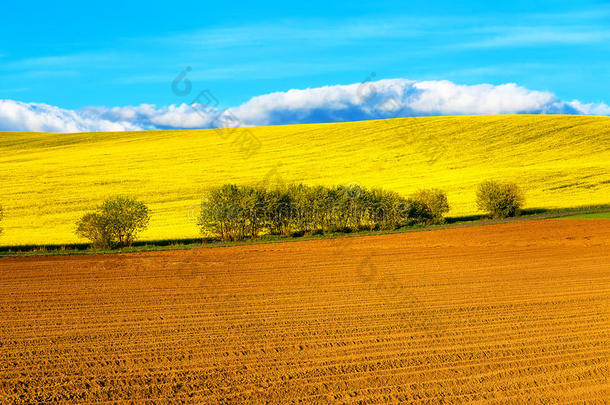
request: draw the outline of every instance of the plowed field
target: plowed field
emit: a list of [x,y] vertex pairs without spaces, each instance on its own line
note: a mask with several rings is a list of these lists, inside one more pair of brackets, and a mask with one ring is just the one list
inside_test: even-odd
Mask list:
[[381,403],[403,401],[426,403],[493,400],[498,403],[536,401],[575,403],[580,400],[610,399],[610,220],[546,220],[424,232],[235,247],[121,255],[15,258],[0,259],[0,402],[91,401],[184,400],[196,403],[239,402],[344,402]]

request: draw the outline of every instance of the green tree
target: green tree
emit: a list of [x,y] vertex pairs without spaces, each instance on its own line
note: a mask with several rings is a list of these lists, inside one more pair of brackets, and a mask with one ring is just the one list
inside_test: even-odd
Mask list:
[[373,229],[380,229],[389,230],[398,228],[406,224],[408,213],[404,208],[407,201],[396,192],[380,189],[373,189],[369,194],[368,203],[370,226]]
[[233,184],[227,184],[222,186],[209,189],[202,201],[201,213],[198,224],[202,234],[215,236],[224,241],[244,240],[246,237],[257,238],[267,225],[268,211],[268,192],[261,187],[242,186]]
[[112,247],[112,238],[109,226],[109,220],[100,213],[96,212],[92,212],[84,215],[77,223],[76,234],[81,237],[90,240],[95,247],[99,248]]
[[420,190],[411,197],[416,202],[420,204],[420,211],[419,215],[422,221],[429,224],[440,224],[444,222],[444,216],[450,209],[446,193],[438,189],[423,189],[425,190]]
[[301,184],[294,184],[287,186],[286,191],[289,197],[291,209],[290,218],[290,228],[292,232],[302,234],[313,231],[314,226],[314,221],[315,215],[314,211],[315,207],[315,201],[313,198],[313,189],[307,185]]
[[261,187],[248,187],[244,189],[241,199],[241,205],[243,208],[243,212],[246,217],[246,227],[248,235],[253,238],[257,238],[265,227],[266,203],[265,205],[266,193],[267,193],[265,189]]
[[271,234],[280,235],[289,235],[291,231],[291,226],[294,216],[294,208],[290,195],[285,187],[277,188],[271,190],[267,190],[265,197],[265,203],[266,211],[265,220],[267,228]]
[[311,188],[309,192],[309,197],[311,201],[311,210],[310,217],[311,215],[312,232],[323,232],[329,229],[331,206],[331,202],[329,198],[329,191],[326,187],[318,185]]
[[504,183],[489,180],[479,184],[477,191],[477,205],[479,209],[486,212],[493,218],[504,218],[518,216],[525,201],[524,194],[520,187],[514,183]]
[[211,234],[218,237],[224,241],[240,240],[245,238],[246,220],[244,219],[241,207],[241,191],[239,186],[232,184],[228,184],[220,187],[209,189],[202,201],[202,207],[199,225],[203,234]]
[[339,187],[341,191],[346,219],[346,226],[348,230],[357,231],[363,229],[368,224],[369,212],[368,208],[370,197],[370,192],[364,187],[356,183]]
[[346,190],[343,186],[335,186],[327,189],[326,197],[324,203],[328,210],[327,215],[327,227],[330,232],[342,232],[347,230],[349,218],[348,211],[349,206],[348,204]]
[[329,187],[321,186],[312,187],[302,184],[283,185],[269,189],[229,184],[210,189],[202,202],[202,209],[199,225],[203,234],[210,234],[224,240],[240,240],[248,237],[255,238],[265,232],[277,235],[292,235],[319,232],[349,232],[364,229],[394,229],[418,222],[422,223],[441,222],[444,214],[449,208],[445,194],[439,190],[426,190],[417,194],[416,198],[407,199],[395,192],[381,189],[370,190],[357,184],[342,185]]
[[105,248],[110,248],[131,246],[135,240],[138,233],[144,230],[148,225],[150,216],[148,207],[143,203],[126,196],[116,196],[106,200],[98,207],[96,211],[86,214],[77,222],[76,233],[79,236],[91,240],[96,247]]

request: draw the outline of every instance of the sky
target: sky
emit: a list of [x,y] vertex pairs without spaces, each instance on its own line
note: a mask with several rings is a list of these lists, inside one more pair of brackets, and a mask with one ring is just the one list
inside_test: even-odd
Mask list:
[[42,130],[62,132],[101,130],[214,127],[223,125],[219,115],[229,116],[240,125],[268,125],[381,118],[395,116],[506,113],[562,113],[610,115],[610,4],[600,1],[446,1],[424,2],[385,1],[355,2],[351,1],[265,2],[130,2],[109,0],[102,2],[5,2],[0,13],[0,130]]

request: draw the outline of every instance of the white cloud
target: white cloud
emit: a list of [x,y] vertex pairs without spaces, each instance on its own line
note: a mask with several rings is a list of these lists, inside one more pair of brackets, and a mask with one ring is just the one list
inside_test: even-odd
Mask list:
[[610,106],[604,103],[592,103],[584,104],[577,100],[574,100],[567,103],[566,104],[573,108],[581,114],[590,115],[606,116],[610,116]]
[[204,128],[212,126],[213,116],[187,105],[174,105],[158,108],[153,105],[146,105],[108,108],[104,107],[89,107],[78,110],[69,110],[41,103],[26,103],[10,100],[0,100],[0,130],[7,131],[60,132],[126,131],[183,128]]
[[125,130],[138,129],[138,127],[132,123],[107,120],[95,116],[91,117],[76,111],[63,109],[45,104],[33,103],[26,103],[10,100],[0,100],[0,129],[7,131],[61,132],[109,131],[120,131]]
[[532,91],[512,83],[495,86],[486,84],[468,86],[464,85],[457,85],[448,81],[428,81],[414,84],[414,87],[421,91],[420,96],[410,104],[413,109],[427,113],[436,113],[444,115],[451,114],[459,115],[468,114],[504,114],[530,112],[545,112],[545,107],[555,102],[555,96],[549,92]]
[[595,104],[586,104],[577,100],[563,101],[550,92],[531,90],[513,83],[498,85],[483,84],[477,85],[459,85],[449,81],[415,81],[403,79],[390,79],[358,84],[329,86],[272,93],[256,97],[239,106],[223,111],[201,105],[190,106],[185,104],[160,107],[145,104],[138,106],[114,107],[89,107],[77,110],[69,110],[41,103],[26,103],[10,100],[0,100],[0,130],[11,131],[75,132],[199,128],[292,124],[296,123],[335,122],[411,116],[442,115],[519,114],[569,114],[610,115],[610,106],[603,103]]
[[610,108],[604,104],[583,104],[577,101],[566,102],[559,99],[552,93],[532,90],[512,83],[494,86],[489,84],[471,85],[460,85],[447,81],[412,81],[404,79],[391,79],[344,86],[328,86],[319,88],[272,93],[254,98],[231,111],[247,125],[269,125],[318,122],[332,122],[412,116],[504,114],[571,114],[610,115]]

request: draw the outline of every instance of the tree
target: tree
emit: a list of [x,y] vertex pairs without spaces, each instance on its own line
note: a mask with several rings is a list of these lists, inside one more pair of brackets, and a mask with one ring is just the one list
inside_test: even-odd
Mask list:
[[430,224],[440,224],[444,222],[444,216],[450,209],[446,193],[438,189],[425,189],[417,192],[412,198],[417,203],[421,204],[422,211],[420,214],[422,217],[423,222]]
[[199,224],[202,234],[212,235],[224,241],[241,240],[247,238],[256,238],[261,234],[284,235],[303,235],[308,233],[339,232],[350,232],[365,229],[395,229],[417,223],[438,223],[443,220],[443,216],[449,209],[445,193],[435,189],[422,191],[414,198],[405,198],[395,192],[381,189],[369,189],[354,183],[353,184],[334,186],[309,186],[302,184],[292,184],[271,188],[243,186],[228,184],[210,189],[202,202],[202,209]]
[[108,219],[99,213],[93,212],[84,215],[77,224],[76,234],[81,237],[90,240],[95,247],[99,248],[112,247],[112,239]]
[[220,187],[212,188],[208,190],[202,201],[201,215],[198,223],[201,229],[202,234],[212,234],[219,237],[222,241],[227,241],[243,239],[245,235],[239,232],[239,228],[245,228],[245,223],[240,223],[237,217],[241,217],[240,210],[239,186],[232,184],[227,184]]
[[525,200],[523,192],[519,186],[514,183],[503,183],[489,180],[479,184],[477,191],[477,205],[479,209],[488,213],[492,218],[503,218],[518,216]]
[[368,223],[368,217],[369,213],[368,208],[370,197],[368,190],[364,187],[356,183],[345,185],[340,187],[346,218],[346,228],[355,231],[365,228]]
[[[0,207],[0,222],[2,221],[3,217],[3,209],[1,205]],[[3,230],[0,226],[0,235],[2,234]]]
[[373,189],[369,194],[368,202],[370,223],[373,229],[391,230],[406,225],[408,213],[405,208],[408,201],[395,192],[381,189]]
[[286,191],[289,197],[291,209],[290,222],[290,227],[292,231],[298,234],[304,234],[313,230],[315,218],[315,201],[313,198],[313,190],[311,187],[301,184],[291,184],[286,187]]
[[198,224],[202,233],[215,236],[224,241],[231,241],[242,240],[247,237],[256,238],[267,224],[268,212],[267,198],[268,194],[262,187],[241,186],[233,184],[227,184],[222,186],[209,189],[202,201],[201,213]]
[[242,190],[241,203],[242,211],[246,218],[246,232],[251,238],[256,239],[259,235],[265,226],[266,210],[265,200],[266,196],[266,190],[261,187],[247,187]]
[[328,229],[333,232],[344,232],[350,230],[350,224],[352,221],[352,203],[348,188],[340,185],[327,189],[326,204],[329,208],[328,217]]
[[266,213],[265,218],[266,226],[271,234],[280,235],[289,235],[291,230],[291,225],[295,216],[294,212],[294,208],[290,195],[286,189],[283,187],[266,191],[265,200]]
[[131,246],[135,240],[138,233],[144,230],[148,225],[150,218],[149,209],[145,204],[129,197],[123,196],[116,196],[106,200],[99,206],[96,211],[84,215],[77,223],[76,234],[81,237],[91,240],[96,247],[105,248],[110,248]]
[[328,224],[330,221],[331,203],[328,197],[328,189],[323,186],[319,185],[311,188],[309,192],[311,203],[311,213],[310,213],[312,229],[313,232],[323,232],[328,229]]

